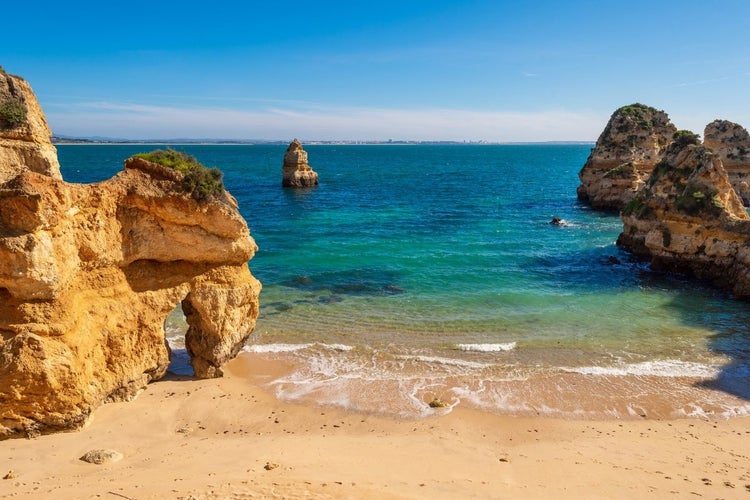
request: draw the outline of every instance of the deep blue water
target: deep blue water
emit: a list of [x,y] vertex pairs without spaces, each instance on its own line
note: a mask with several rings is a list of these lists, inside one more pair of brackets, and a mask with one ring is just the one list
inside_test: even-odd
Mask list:
[[[260,248],[250,267],[262,284],[261,313],[247,358],[281,359],[298,367],[286,377],[269,383],[280,397],[314,401],[367,411],[411,415],[429,412],[423,402],[433,396],[500,412],[628,416],[642,412],[666,416],[713,413],[738,414],[749,412],[750,306],[682,277],[652,272],[613,245],[622,225],[617,215],[594,212],[576,201],[577,176],[591,145],[306,146],[310,163],[320,176],[320,186],[303,191],[280,188],[284,146],[177,146],[223,172],[226,188],[235,196]],[[152,150],[156,146],[58,146],[64,179],[73,182],[94,182],[113,176],[132,153]],[[179,313],[169,321],[168,330],[179,333]],[[568,222],[563,228],[549,224],[553,216]]]

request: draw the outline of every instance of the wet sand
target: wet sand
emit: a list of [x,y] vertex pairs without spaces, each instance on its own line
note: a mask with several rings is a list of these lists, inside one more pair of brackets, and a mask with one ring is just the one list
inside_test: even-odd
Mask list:
[[[417,420],[389,418],[281,402],[249,379],[284,368],[254,365],[252,374],[241,357],[228,364],[224,379],[196,380],[172,376],[147,387],[133,402],[109,404],[97,410],[87,428],[77,432],[0,442],[0,498],[195,498],[667,498],[750,498],[750,416],[730,419],[689,419],[571,420],[501,416],[458,407],[449,413]],[[97,449],[114,450],[123,455],[121,460],[96,465],[79,460],[86,452]]]

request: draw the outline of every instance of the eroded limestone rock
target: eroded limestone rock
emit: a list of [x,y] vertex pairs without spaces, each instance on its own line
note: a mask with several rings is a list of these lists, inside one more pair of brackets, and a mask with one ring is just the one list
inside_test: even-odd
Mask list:
[[[69,184],[60,179],[58,169],[39,169],[25,164],[26,153],[15,155],[11,146],[0,157],[0,294],[0,439],[80,428],[94,409],[105,402],[131,399],[150,382],[164,376],[170,361],[170,351],[165,339],[164,323],[168,315],[182,302],[189,328],[185,342],[197,377],[221,377],[221,364],[237,354],[252,331],[258,314],[258,296],[262,285],[249,272],[248,263],[257,249],[233,197],[224,190],[199,200],[186,191],[182,173],[139,158],[126,160],[125,169],[109,180],[89,185]],[[29,107],[29,123],[44,121],[32,115],[42,112]]]
[[621,213],[624,226],[617,243],[639,256],[650,261],[654,268],[687,273],[711,281],[721,287],[732,290],[740,298],[750,299],[750,220],[739,198],[732,187],[719,156],[706,146],[698,144],[698,139],[696,135],[692,140],[677,140],[668,147],[663,159],[655,168],[648,182],[625,207]]
[[0,108],[4,106],[21,105],[25,110],[25,117],[20,124],[9,123],[0,116],[0,184],[10,179],[21,169],[26,169],[60,179],[61,178],[56,151],[50,140],[51,133],[45,117],[29,84],[22,78],[8,74],[0,68]]
[[746,129],[740,125],[726,120],[715,120],[706,126],[704,133],[704,144],[713,150],[722,163],[731,184],[746,206],[750,205],[750,135]]
[[185,342],[197,377],[220,377],[222,364],[237,354],[252,331],[258,314],[259,282],[250,274],[247,263],[257,248],[230,194],[199,202],[175,188],[173,180],[152,177],[151,171],[165,167],[149,165],[149,171],[138,168],[140,163],[128,162],[128,167],[112,179],[92,185],[75,185],[27,170],[0,188],[0,398],[0,436],[54,431],[80,427],[94,408],[106,401],[130,399],[149,382],[164,376],[171,356],[165,341],[164,322],[175,306],[182,302],[189,328]]
[[318,174],[312,170],[307,160],[307,152],[305,152],[299,140],[295,138],[288,147],[285,154],[282,170],[282,187],[312,187],[318,185]]
[[606,127],[598,139],[579,175],[581,183],[577,190],[578,198],[587,202],[594,208],[609,210],[619,210],[629,202],[646,181],[653,168],[661,159],[665,149],[671,141],[676,129],[665,112],[640,104],[633,104],[619,108],[613,113]]

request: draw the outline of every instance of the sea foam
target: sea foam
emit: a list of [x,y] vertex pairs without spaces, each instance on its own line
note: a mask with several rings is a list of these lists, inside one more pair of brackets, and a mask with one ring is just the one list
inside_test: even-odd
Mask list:
[[620,366],[594,366],[572,367],[563,367],[562,370],[566,372],[575,373],[586,375],[607,376],[643,376],[666,377],[681,377],[714,378],[719,374],[720,368],[693,362],[667,359],[669,360],[657,360],[631,364],[627,364]]
[[479,343],[471,344],[456,344],[456,348],[463,351],[484,352],[498,352],[509,351],[515,349],[517,345],[516,342],[512,342],[508,343],[495,343],[477,344]]

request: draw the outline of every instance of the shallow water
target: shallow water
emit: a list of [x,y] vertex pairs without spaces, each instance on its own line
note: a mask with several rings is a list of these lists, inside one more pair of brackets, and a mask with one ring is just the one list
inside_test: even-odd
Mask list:
[[[511,414],[548,414],[582,418],[746,414],[750,411],[750,306],[682,277],[652,272],[613,245],[622,225],[618,217],[592,211],[576,202],[577,174],[591,146],[572,145],[442,146],[306,146],[311,164],[321,177],[320,186],[307,190],[285,190],[280,187],[283,146],[179,146],[177,147],[224,171],[226,186],[237,199],[260,249],[251,263],[252,272],[263,284],[261,316],[243,357],[287,362],[295,369],[282,378],[264,382],[283,399],[302,400],[391,415],[418,416],[437,411],[427,405],[433,399]],[[129,155],[155,146],[58,146],[63,175],[68,181],[93,182],[115,174]],[[177,349],[186,325],[178,310],[167,320],[167,331]],[[549,224],[554,215],[568,222],[563,228]]]

